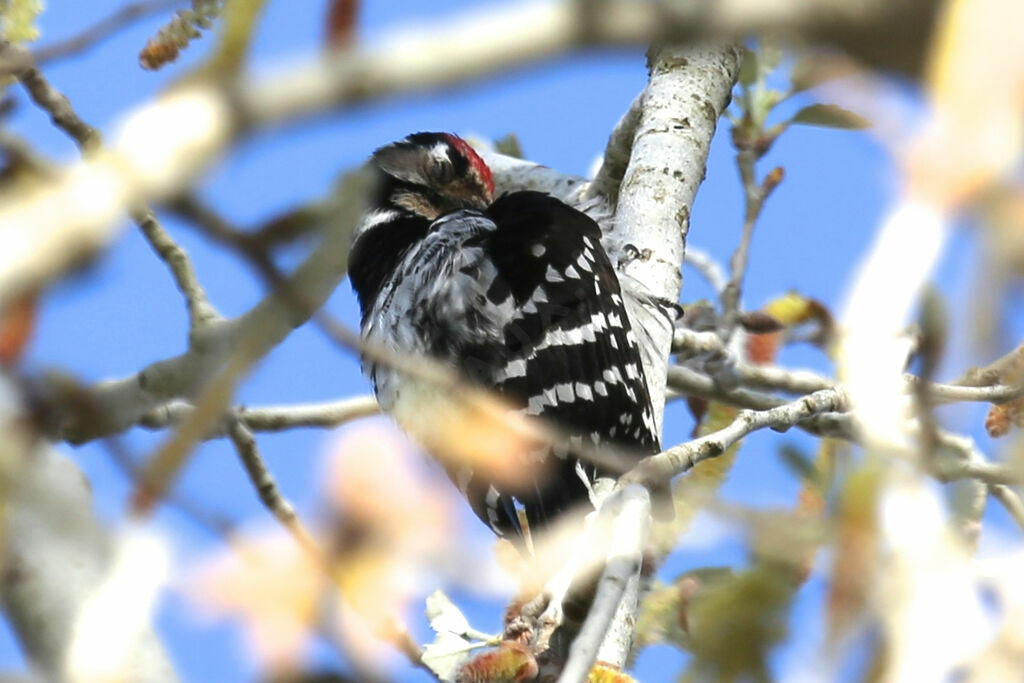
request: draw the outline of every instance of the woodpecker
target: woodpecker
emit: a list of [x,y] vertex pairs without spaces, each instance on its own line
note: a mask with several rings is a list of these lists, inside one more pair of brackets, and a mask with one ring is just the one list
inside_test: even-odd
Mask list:
[[[417,133],[376,150],[369,161],[375,184],[368,209],[356,233],[349,260],[349,276],[361,308],[362,339],[400,353],[426,355],[457,369],[466,381],[494,391],[523,413],[553,423],[571,442],[597,450],[608,445],[642,456],[659,451],[659,440],[639,350],[614,267],[603,248],[599,226],[587,216],[546,193],[517,191],[495,198],[491,170],[467,142],[450,133]],[[618,475],[574,458],[571,451],[554,447],[542,454],[545,464],[530,485],[508,488],[470,472],[450,473],[478,515],[497,535],[516,540],[524,535],[518,511],[523,511],[533,532],[586,499],[596,477]],[[432,398],[384,363],[363,359],[381,408],[400,417],[416,411],[406,404]]]

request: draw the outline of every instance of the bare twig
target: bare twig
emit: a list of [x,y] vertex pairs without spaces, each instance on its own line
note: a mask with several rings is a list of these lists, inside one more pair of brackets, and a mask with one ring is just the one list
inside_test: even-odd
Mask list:
[[1024,484],[1024,469],[1015,466],[990,462],[980,450],[972,437],[955,434],[942,430],[937,430],[935,436],[937,446],[951,451],[959,457],[957,461],[941,460],[932,464],[931,468],[936,476],[945,481],[951,481],[968,478],[974,479],[991,485],[1002,484]]
[[1021,529],[1024,529],[1024,504],[1021,499],[1013,489],[1006,485],[1002,484],[994,484],[989,487],[989,494],[1001,503]]
[[228,418],[228,433],[238,453],[240,459],[261,502],[292,535],[303,549],[318,558],[323,556],[315,540],[302,523],[290,502],[284,498],[260,453],[252,433],[236,418]]
[[684,263],[694,268],[707,282],[719,298],[721,298],[729,282],[722,266],[705,251],[688,244],[684,256]]
[[760,184],[755,180],[755,164],[760,154],[751,147],[741,147],[737,155],[737,160],[745,196],[745,209],[744,222],[740,240],[730,260],[730,281],[722,292],[723,318],[726,332],[730,335],[738,322],[742,285],[747,269],[750,247],[756,222],[762,211],[766,200],[781,180],[782,176],[782,168],[777,168],[770,172]]
[[988,386],[998,384],[1001,380],[1003,374],[1024,363],[1024,342],[1012,350],[986,366],[972,368],[951,384],[970,386]]
[[[804,394],[835,387],[838,383],[829,377],[805,370],[797,370],[743,363],[735,363],[735,373],[741,383],[747,387],[772,389],[794,394]],[[1024,395],[1024,385],[1019,386],[999,384],[980,386],[969,386],[956,383],[951,384],[933,383],[928,386],[928,392],[936,403],[946,403],[966,401],[987,402],[999,404],[1015,400]],[[673,333],[673,352],[690,355],[711,354],[714,358],[726,355],[730,352],[725,342],[714,332],[697,332],[684,328],[677,328]],[[913,374],[904,374],[905,392],[912,393],[923,380]],[[679,378],[681,374],[669,368],[671,385],[673,373]],[[689,387],[679,386],[682,391]],[[686,382],[685,378],[678,381]]]
[[[171,271],[179,290],[185,297],[189,313],[191,331],[195,333],[199,327],[219,319],[219,315],[210,303],[196,276],[191,262],[186,252],[174,242],[159,222],[151,209],[143,205],[131,211],[132,218],[137,223],[147,240],[160,257],[166,262]],[[54,124],[74,140],[83,154],[88,155],[98,150],[103,141],[99,131],[81,119],[66,96],[53,87],[36,67],[31,65],[19,72],[18,78],[37,105],[49,113]],[[22,54],[19,49],[8,46],[6,50],[13,50],[15,54]]]
[[[362,396],[334,401],[286,406],[256,407],[240,407],[233,409],[234,416],[248,429],[255,432],[269,432],[280,431],[301,427],[335,427],[351,420],[379,414],[379,407],[372,396]],[[139,425],[153,429],[161,429],[187,418],[196,408],[186,401],[172,401],[149,412],[140,419]],[[205,437],[214,438],[227,435],[227,431],[223,423]]]
[[[32,52],[31,58],[37,65],[70,57],[85,51],[117,32],[129,26],[134,22],[154,14],[161,14],[184,4],[186,0],[152,0],[144,2],[135,2],[124,6],[72,37],[40,47]],[[12,65],[5,63],[0,65],[0,70],[10,74]]]
[[615,207],[618,201],[619,187],[629,163],[637,127],[639,125],[643,106],[643,92],[635,98],[610,135],[599,170],[587,189],[586,194],[593,197],[601,197],[610,207]]
[[156,218],[151,209],[141,208],[132,212],[132,216],[153,249],[169,268],[179,290],[185,299],[189,315],[190,329],[193,333],[213,322],[222,318],[209,301],[204,289],[198,280],[189,256],[170,236]]
[[810,417],[846,409],[846,398],[841,391],[833,389],[816,392],[795,401],[768,410],[758,411],[742,410],[730,425],[720,430],[686,443],[676,446],[644,460],[622,478],[623,482],[662,482],[688,470],[703,460],[721,455],[733,444],[754,431],[768,427],[779,430],[789,428]]
[[27,65],[16,73],[17,77],[35,104],[48,113],[54,125],[73,139],[83,154],[88,154],[98,149],[101,143],[101,138],[99,132],[80,118],[73,108],[68,98],[55,88],[32,63],[24,48],[4,43],[0,57],[12,55],[17,59],[25,60]]

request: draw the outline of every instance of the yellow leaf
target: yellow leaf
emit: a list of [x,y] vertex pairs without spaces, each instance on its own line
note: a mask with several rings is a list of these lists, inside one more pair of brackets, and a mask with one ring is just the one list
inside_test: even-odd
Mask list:
[[4,38],[13,43],[27,42],[36,40],[39,36],[39,30],[35,20],[43,9],[43,3],[39,0],[6,0],[2,6],[3,13],[2,21]]

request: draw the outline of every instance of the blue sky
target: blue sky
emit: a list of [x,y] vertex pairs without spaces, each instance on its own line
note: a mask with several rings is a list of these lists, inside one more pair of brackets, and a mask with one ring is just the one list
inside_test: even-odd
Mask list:
[[[200,185],[201,194],[243,227],[323,194],[339,171],[357,164],[376,146],[418,130],[445,130],[496,137],[515,131],[529,158],[566,172],[584,174],[603,147],[610,129],[647,81],[643,49],[582,54],[438,94],[393,98],[328,117],[290,131],[265,133],[246,143],[209,172]],[[858,254],[863,252],[895,187],[885,151],[867,135],[797,126],[786,133],[758,169],[762,173],[782,164],[787,178],[771,198],[756,231],[744,297],[751,308],[791,288],[837,308]],[[58,366],[88,381],[133,373],[147,363],[183,351],[186,331],[185,309],[165,270],[131,226],[126,229],[94,267],[56,287],[47,299],[26,364],[32,370]],[[44,69],[86,120],[110,132],[120,113],[152,96],[203,54],[210,41],[200,41],[176,64],[156,73],[141,70],[135,56],[162,21],[154,18],[123,32],[86,54]],[[289,403],[357,395],[368,392],[356,362],[307,326],[296,331],[258,367],[241,391],[240,401],[250,405]],[[173,592],[162,603],[158,624],[184,680],[249,680],[253,673],[233,625],[201,623]],[[726,124],[715,138],[707,174],[692,213],[690,242],[726,262],[738,236],[744,209]],[[750,436],[723,494],[728,500],[768,507],[791,505],[799,484],[775,454],[782,441],[811,446],[806,437],[769,433]],[[246,523],[267,520],[226,442],[204,444],[188,466],[180,488]],[[166,226],[193,257],[200,278],[216,306],[228,316],[246,311],[264,292],[247,267],[168,216]],[[268,68],[278,60],[316,52],[322,43],[324,2],[271,2],[255,47],[256,70]],[[326,434],[317,430],[257,437],[284,491],[302,507],[312,505]],[[399,3],[366,0],[359,33],[370,38],[396,23],[438,18],[491,2],[436,0]],[[99,446],[91,445],[68,450],[92,480],[101,513],[115,519],[125,508],[128,485]],[[800,594],[793,620],[796,644],[779,652],[774,662],[779,672],[815,647],[824,582],[815,577]],[[699,526],[708,542],[685,550],[668,562],[667,574],[695,567],[744,562],[743,544],[735,534],[714,535],[715,525],[707,521]],[[115,0],[94,0],[86,4],[53,2],[42,17],[43,42],[61,38],[119,6]],[[20,104],[11,126],[55,159],[73,159],[75,148],[18,92]],[[172,511],[163,510],[157,521],[174,539],[177,560],[182,566],[212,550],[218,542]],[[973,236],[962,230],[943,264],[939,277],[947,291],[962,291],[972,276]],[[684,656],[664,648],[653,648],[640,658],[638,673],[642,681],[672,680]],[[501,605],[455,591],[454,596],[482,630],[497,630]],[[673,405],[666,419],[665,444],[684,440],[693,424],[681,405]],[[346,282],[331,298],[328,309],[350,324],[357,324],[355,301]],[[819,353],[797,348],[783,356],[784,362],[826,370]],[[157,443],[160,436],[134,429],[124,441],[138,455]],[[710,295],[697,275],[685,271],[683,302]],[[0,641],[0,670],[23,661],[8,633]],[[955,410],[952,424],[978,424],[978,410]],[[399,667],[399,680],[424,680],[423,675]],[[1006,525],[999,512],[992,523]]]

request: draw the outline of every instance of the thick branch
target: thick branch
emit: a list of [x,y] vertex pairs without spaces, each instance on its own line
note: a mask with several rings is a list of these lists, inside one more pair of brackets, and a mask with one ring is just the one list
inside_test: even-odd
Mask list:
[[[106,583],[114,561],[115,541],[94,513],[91,489],[77,465],[25,430],[26,420],[14,418],[6,406],[0,409],[2,426],[0,457],[4,464],[0,485],[4,499],[2,526],[4,545],[0,589],[4,609],[27,655],[46,680],[78,680],[73,671],[68,671],[69,655],[76,640],[83,636],[74,629],[84,607]],[[107,643],[120,657],[124,669],[117,674],[127,680],[172,681],[177,678],[153,631],[140,625],[136,640]],[[3,381],[5,395],[15,391]],[[115,621],[121,616],[113,612],[106,617]]]
[[663,312],[656,310],[659,302],[677,302],[681,285],[680,273],[692,203],[703,177],[710,144],[719,117],[728,102],[740,63],[740,49],[731,45],[664,49],[653,58],[649,85],[643,95],[643,109],[635,134],[630,162],[622,180],[612,233],[606,239],[624,274],[641,285],[644,294],[654,299],[642,310],[630,311],[634,324],[640,327],[646,374],[659,425],[663,409],[665,371],[674,328]]
[[[872,2],[853,9],[843,2],[802,2],[790,4],[735,2],[660,3],[607,0],[582,32],[579,13],[588,3],[569,2],[516,4],[415,33],[399,32],[369,49],[336,53],[328,59],[300,65],[271,78],[221,90],[202,84],[176,90],[126,119],[125,132],[111,153],[74,169],[45,190],[26,193],[0,211],[0,304],[55,277],[108,241],[123,208],[166,195],[179,188],[235,138],[247,131],[303,118],[397,92],[423,91],[454,85],[587,46],[665,42],[722,33],[737,35],[753,30],[804,25],[810,27],[870,25],[872,30],[902,26],[909,18],[918,20],[914,27],[928,26],[920,20],[922,2]],[[731,87],[731,79],[713,68],[693,76],[693,95],[707,94],[687,122],[695,127],[712,124]],[[680,169],[693,184],[703,172],[703,164]],[[21,228],[28,223],[35,227],[30,236]],[[686,222],[682,215],[668,224]],[[48,210],[55,205],[64,209],[58,213]],[[686,107],[696,102],[683,100],[679,104]]]

